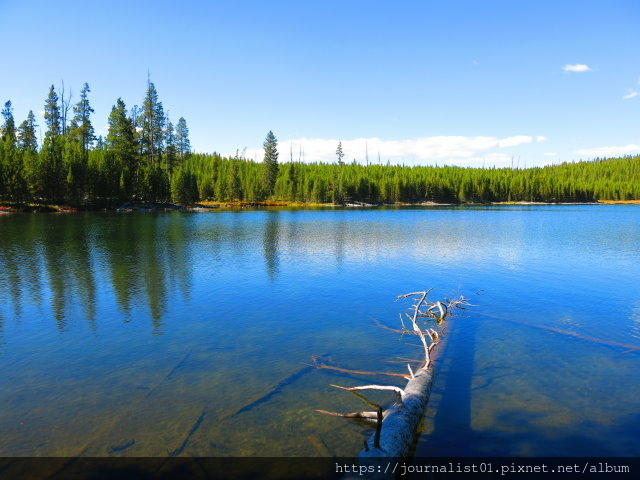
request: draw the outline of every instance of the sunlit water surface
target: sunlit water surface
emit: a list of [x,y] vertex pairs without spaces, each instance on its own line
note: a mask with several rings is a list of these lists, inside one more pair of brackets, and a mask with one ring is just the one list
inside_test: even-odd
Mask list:
[[[436,364],[437,376],[415,454],[441,456],[639,455],[640,407],[640,208],[633,206],[535,206],[531,207],[222,211],[208,213],[0,215],[0,456],[167,456],[347,456],[356,454],[371,431],[356,423],[319,414],[314,410],[347,411],[367,409],[355,396],[330,386],[389,382],[389,377],[366,377],[307,367],[315,355],[348,369],[406,373],[402,359],[420,358],[415,340],[381,329],[378,322],[395,328],[408,302],[394,302],[396,295],[432,287],[433,299],[464,295],[477,305],[449,322],[446,339]],[[384,403],[393,400],[382,394],[371,397]]]

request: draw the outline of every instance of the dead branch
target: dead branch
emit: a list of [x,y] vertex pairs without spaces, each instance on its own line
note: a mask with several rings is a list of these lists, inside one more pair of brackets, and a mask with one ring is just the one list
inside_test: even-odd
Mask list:
[[315,411],[326,415],[331,416],[346,418],[352,418],[372,420],[377,421],[377,412],[359,412],[343,413],[333,412],[317,409]]
[[344,387],[336,385],[330,385],[333,387],[353,392],[353,391],[366,390],[374,390],[393,391],[402,397],[404,394],[404,390],[400,387],[384,385],[370,385],[351,387]]
[[409,371],[411,379],[412,378],[414,378],[414,374],[412,369],[410,363],[407,363],[407,367]]

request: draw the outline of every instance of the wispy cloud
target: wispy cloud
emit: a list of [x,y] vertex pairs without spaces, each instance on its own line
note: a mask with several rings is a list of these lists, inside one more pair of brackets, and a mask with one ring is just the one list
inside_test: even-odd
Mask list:
[[562,67],[562,69],[566,72],[587,72],[592,70],[588,65],[584,64],[567,64]]
[[635,90],[631,89],[628,89],[627,94],[626,94],[621,98],[626,99],[631,99],[637,97],[639,94],[639,92]]
[[631,154],[640,153],[640,145],[631,144],[624,146],[608,146],[589,149],[581,149],[574,152],[576,154],[588,157],[614,157],[627,155]]
[[[469,137],[461,136],[439,136],[398,140],[382,140],[378,138],[360,138],[342,141],[342,146],[345,156],[345,161],[351,162],[366,163],[368,157],[369,163],[387,162],[411,165],[445,164],[468,165],[507,165],[511,160],[511,152],[506,153],[500,149],[510,149],[531,143],[544,141],[545,137],[521,135],[501,138],[484,136]],[[292,157],[294,161],[334,163],[337,159],[335,152],[339,139],[302,138],[279,142],[280,161],[288,161]],[[254,158],[259,161],[263,155],[262,149],[251,149],[246,152],[247,158]]]

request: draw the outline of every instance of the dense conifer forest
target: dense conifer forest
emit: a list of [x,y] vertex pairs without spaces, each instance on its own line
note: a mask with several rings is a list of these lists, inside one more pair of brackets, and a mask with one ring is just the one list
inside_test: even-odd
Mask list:
[[408,202],[471,203],[522,201],[533,202],[589,202],[599,200],[640,200],[640,156],[606,159],[524,169],[504,168],[479,169],[448,166],[437,167],[344,163],[341,145],[336,146],[336,163],[278,162],[277,138],[269,131],[264,142],[264,162],[249,160],[237,154],[232,158],[192,152],[186,120],[182,116],[174,125],[165,113],[153,83],[148,81],[142,107],[135,105],[129,109],[118,97],[108,119],[108,133],[106,138],[95,136],[91,120],[92,108],[89,101],[90,86],[85,83],[75,104],[62,88],[51,86],[44,107],[44,139],[38,143],[36,120],[32,110],[21,124],[15,123],[11,101],[7,101],[2,110],[3,121],[0,132],[0,201],[16,203],[54,203],[80,206],[117,205],[127,201],[160,203],[171,202],[190,204],[203,200],[256,202],[269,200],[341,204],[347,202],[385,203]]

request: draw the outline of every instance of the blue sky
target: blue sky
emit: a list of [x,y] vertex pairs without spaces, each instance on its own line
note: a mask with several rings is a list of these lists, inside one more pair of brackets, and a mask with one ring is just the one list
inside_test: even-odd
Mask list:
[[189,127],[193,150],[229,154],[247,147],[246,155],[261,160],[261,144],[270,129],[279,139],[280,160],[303,157],[305,161],[334,161],[337,142],[342,140],[347,159],[366,160],[408,164],[509,165],[529,166],[640,152],[640,4],[639,0],[581,1],[332,1],[95,2],[0,0],[0,22],[4,44],[0,74],[0,101],[12,100],[17,121],[22,122],[30,108],[39,115],[50,85],[64,83],[76,100],[85,80],[91,87],[90,100],[95,110],[93,122],[98,133],[106,134],[108,112],[119,96],[129,107],[142,104],[148,71],[173,122],[184,115]]

